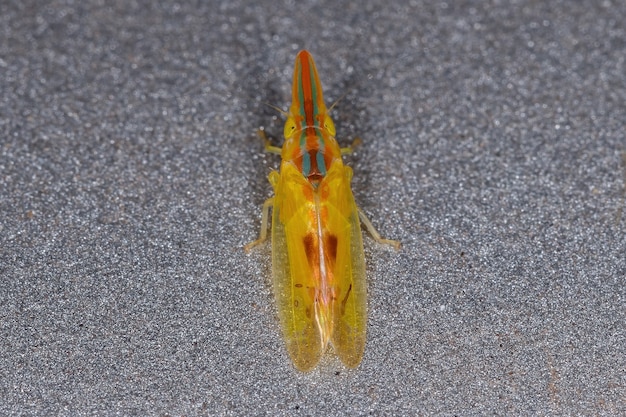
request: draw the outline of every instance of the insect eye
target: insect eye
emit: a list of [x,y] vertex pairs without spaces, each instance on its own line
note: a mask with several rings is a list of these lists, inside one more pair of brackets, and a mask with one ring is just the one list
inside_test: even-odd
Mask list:
[[324,126],[325,128],[331,136],[335,136],[335,132],[336,133],[334,124],[330,116],[326,115],[324,121]]
[[293,118],[289,117],[286,121],[284,127],[284,135],[285,139],[290,138],[293,134],[296,128],[296,124]]

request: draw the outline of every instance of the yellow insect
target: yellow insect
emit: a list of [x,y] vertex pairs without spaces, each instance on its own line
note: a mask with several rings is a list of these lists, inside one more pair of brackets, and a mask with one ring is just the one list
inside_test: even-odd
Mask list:
[[357,208],[350,186],[353,169],[343,164],[341,155],[352,152],[352,148],[340,148],[335,138],[335,128],[323,100],[322,89],[313,59],[309,51],[303,50],[296,56],[293,80],[292,101],[284,128],[284,143],[282,148],[271,146],[262,131],[266,151],[280,154],[282,158],[280,172],[272,171],[268,177],[275,195],[263,204],[261,237],[245,246],[246,251],[266,240],[269,209],[273,206],[272,229],[272,254],[273,286],[281,324],[289,354],[296,368],[307,372],[316,366],[330,341],[337,355],[346,366],[352,368],[359,364],[363,355],[366,338],[366,289],[365,266],[359,217],[377,241],[399,248],[400,242],[381,238],[365,215]]

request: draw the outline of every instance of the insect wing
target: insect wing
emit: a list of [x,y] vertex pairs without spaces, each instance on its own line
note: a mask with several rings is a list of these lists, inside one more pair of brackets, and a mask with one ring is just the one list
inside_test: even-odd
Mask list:
[[322,193],[327,192],[326,203],[328,215],[324,226],[327,230],[327,234],[336,236],[336,252],[333,270],[334,299],[332,309],[333,330],[331,336],[331,342],[335,351],[345,365],[354,368],[360,363],[365,346],[367,317],[365,265],[361,232],[357,208],[350,187],[350,183],[352,176],[352,169],[339,163],[335,163],[324,180]]
[[307,213],[309,209],[303,191],[311,186],[292,164],[284,164],[279,177],[274,185],[275,195],[272,224],[273,287],[281,325],[289,354],[296,368],[302,371],[312,370],[320,360],[324,347],[319,328],[316,322],[314,304],[314,289],[316,285],[305,251],[303,240],[311,231],[311,225]]

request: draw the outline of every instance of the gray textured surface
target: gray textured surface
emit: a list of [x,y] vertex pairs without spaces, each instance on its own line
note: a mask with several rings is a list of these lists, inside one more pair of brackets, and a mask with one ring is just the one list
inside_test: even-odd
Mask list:
[[[626,414],[626,217],[625,208],[626,6],[619,1],[501,2],[398,2],[290,2],[278,9],[273,2],[226,2],[194,7],[183,2],[71,1],[1,2],[0,7],[0,414],[294,415],[435,414]],[[380,247],[365,235],[369,277],[369,336],[364,359],[358,370],[346,371],[332,354],[310,375],[293,370],[281,341],[269,283],[269,245],[247,256],[240,247],[259,233],[261,203],[272,193],[265,177],[279,160],[263,153],[254,132],[261,125],[276,137],[282,132],[281,117],[258,101],[287,106],[293,58],[302,47],[315,56],[328,102],[348,91],[334,112],[340,142],[347,144],[358,134],[364,143],[348,161],[354,168],[355,197],[383,234],[404,242],[400,253]]]

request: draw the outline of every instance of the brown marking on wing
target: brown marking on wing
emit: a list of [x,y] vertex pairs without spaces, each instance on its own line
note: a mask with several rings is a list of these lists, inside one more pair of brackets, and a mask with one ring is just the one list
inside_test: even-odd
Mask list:
[[313,234],[309,233],[303,238],[303,242],[305,251],[309,265],[313,268],[319,264],[319,254],[315,246],[315,239]]
[[337,247],[338,241],[337,236],[331,234],[326,235],[326,240],[325,244],[326,248],[326,253],[329,258],[330,264],[334,266],[336,258],[337,252]]
[[343,315],[345,312],[345,308],[347,301],[348,298],[350,294],[352,286],[352,284],[350,284],[347,292],[344,298],[341,303],[341,314]]

